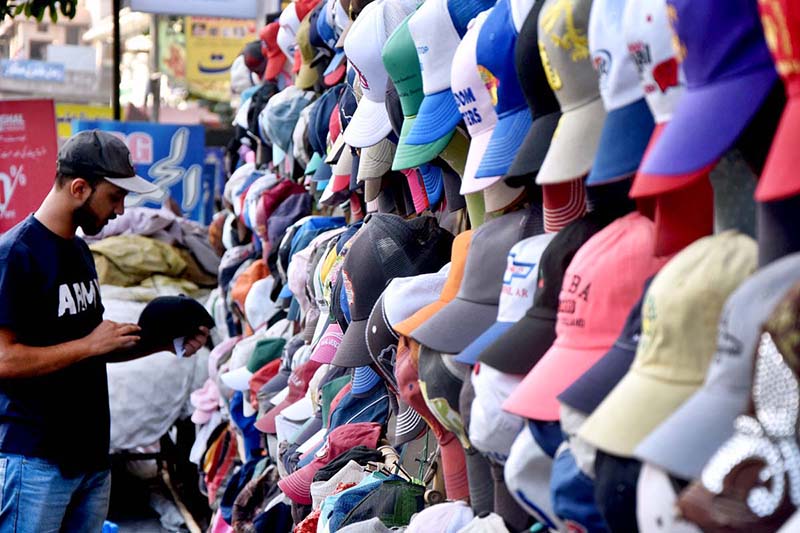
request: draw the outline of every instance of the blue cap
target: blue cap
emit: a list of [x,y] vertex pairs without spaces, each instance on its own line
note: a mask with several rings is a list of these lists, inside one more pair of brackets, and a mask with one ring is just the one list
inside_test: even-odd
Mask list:
[[442,168],[436,165],[425,163],[418,167],[419,171],[422,176],[429,203],[431,207],[435,206],[442,200],[444,189],[444,182]]
[[512,17],[509,0],[499,0],[496,6],[489,14],[480,31],[476,51],[476,59],[481,77],[491,94],[498,120],[480,164],[475,174],[476,178],[501,176],[507,173],[532,124],[532,117],[521,87],[517,74],[515,60],[515,47],[518,37]]
[[423,145],[432,143],[444,137],[452,132],[461,120],[461,115],[452,92],[449,88],[439,92],[425,96],[421,104],[416,118],[406,139],[406,143],[412,145]]
[[653,116],[645,99],[643,98],[630,104],[608,112],[602,131],[594,162],[586,183],[589,186],[602,184],[629,177],[634,174],[640,165],[655,125]]
[[[322,11],[316,22],[316,31],[319,37],[323,42],[326,47],[333,51],[337,40],[334,29],[330,26],[324,13],[325,9],[328,9],[326,4],[322,9]],[[336,0],[327,0],[331,2]]]
[[229,406],[229,411],[231,419],[237,427],[241,430],[244,440],[245,453],[248,460],[254,457],[254,452],[261,448],[261,433],[255,427],[256,415],[249,417],[245,417],[242,410],[243,402],[243,393],[240,391],[236,391],[231,398]]
[[344,84],[338,84],[325,92],[313,105],[309,118],[308,139],[311,146],[314,151],[320,154],[325,154],[327,150],[327,138],[329,130],[330,118],[333,111],[338,102],[340,96],[345,87]]
[[566,448],[553,461],[550,486],[554,513],[565,521],[569,521],[581,526],[584,531],[608,531],[607,526],[595,502],[593,481],[579,469],[570,450]]
[[447,7],[454,26],[459,36],[463,38],[467,31],[469,22],[482,12],[492,8],[495,4],[497,0],[447,0]]
[[358,396],[367,394],[381,382],[381,377],[369,366],[363,366],[355,368],[353,376],[351,393],[355,396]]
[[323,77],[333,74],[336,69],[339,68],[345,59],[345,53],[343,48],[335,48],[335,53],[329,64],[323,74]]
[[316,182],[320,182],[317,188],[318,191],[322,191],[327,183],[332,177],[332,168],[329,164],[322,162],[312,176],[312,181]]
[[464,364],[475,365],[483,351],[487,349],[496,340],[504,334],[515,325],[515,322],[507,322],[497,321],[476,339],[455,358],[456,361]]

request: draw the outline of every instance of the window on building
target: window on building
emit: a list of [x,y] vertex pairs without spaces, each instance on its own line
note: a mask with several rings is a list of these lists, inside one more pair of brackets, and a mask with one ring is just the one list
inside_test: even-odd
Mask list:
[[66,44],[72,45],[76,45],[80,44],[81,35],[83,31],[83,28],[79,26],[68,26],[66,32]]
[[48,24],[46,23],[38,23],[37,26],[37,32],[41,33],[45,33],[48,32]]
[[30,41],[29,46],[29,59],[36,60],[46,60],[46,50],[50,42],[46,41]]

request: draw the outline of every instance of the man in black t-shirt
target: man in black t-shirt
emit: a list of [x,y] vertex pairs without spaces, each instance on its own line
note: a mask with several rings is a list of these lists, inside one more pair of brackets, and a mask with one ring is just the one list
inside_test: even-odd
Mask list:
[[[75,235],[79,226],[88,235],[97,234],[108,221],[123,213],[126,194],[151,192],[154,188],[149,182],[135,175],[129,151],[122,141],[107,132],[84,131],[68,139],[59,152],[55,184],[37,211],[0,237],[0,532],[100,531],[107,512],[110,484],[108,449],[110,427],[106,363],[134,359],[162,349],[173,350],[173,346],[138,348],[139,326],[105,321],[94,261],[86,243]],[[205,342],[209,331],[201,327],[196,336],[185,340],[185,353],[192,356]]]

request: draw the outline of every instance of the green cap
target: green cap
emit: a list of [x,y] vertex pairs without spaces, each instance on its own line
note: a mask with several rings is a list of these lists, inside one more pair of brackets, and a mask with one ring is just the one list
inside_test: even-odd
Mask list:
[[428,162],[435,158],[449,143],[452,133],[432,143],[421,145],[410,145],[405,142],[413,124],[424,96],[422,76],[417,52],[408,27],[409,15],[387,39],[382,52],[382,60],[387,71],[394,84],[403,110],[404,118],[397,149],[391,170],[402,170],[415,167]]
[[351,378],[350,374],[348,374],[332,380],[321,387],[320,396],[321,415],[324,427],[328,427],[328,422],[330,413],[331,403],[338,393],[350,382]]
[[318,152],[314,152],[311,158],[304,171],[304,175],[308,176],[309,175],[313,175],[318,169],[321,163],[323,162],[322,157]]
[[268,338],[258,342],[255,347],[252,355],[248,361],[247,368],[251,373],[255,373],[267,364],[281,356],[286,340],[282,338]]
[[467,211],[472,229],[477,228],[483,224],[485,219],[485,209],[484,196],[482,191],[478,191],[480,192],[464,195],[467,206]]

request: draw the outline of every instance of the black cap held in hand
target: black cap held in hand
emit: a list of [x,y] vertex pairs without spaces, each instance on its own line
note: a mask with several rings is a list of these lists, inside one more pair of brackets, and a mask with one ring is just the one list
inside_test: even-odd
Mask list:
[[200,327],[204,326],[210,329],[215,326],[213,318],[199,302],[186,296],[164,296],[155,298],[145,307],[140,316],[138,324],[142,329],[141,334],[141,341],[146,346],[160,346],[168,344],[177,338],[192,336],[198,333]]

